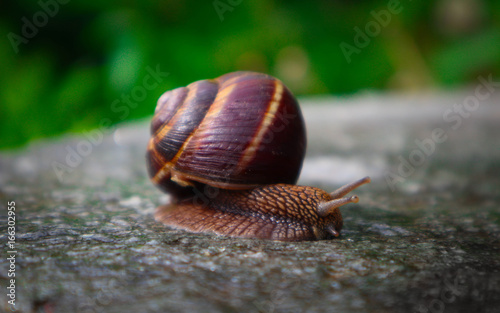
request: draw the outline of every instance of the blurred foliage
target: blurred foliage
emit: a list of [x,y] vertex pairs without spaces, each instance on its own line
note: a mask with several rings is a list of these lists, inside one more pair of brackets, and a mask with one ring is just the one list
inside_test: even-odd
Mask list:
[[[35,138],[51,136],[65,132],[82,132],[99,126],[105,120],[115,122],[152,115],[158,97],[165,91],[201,79],[212,78],[233,70],[254,70],[268,73],[282,79],[296,95],[329,93],[348,94],[367,89],[417,91],[439,88],[453,88],[476,83],[478,75],[492,75],[498,78],[500,71],[500,2],[496,0],[380,1],[283,1],[246,0],[105,1],[40,0],[36,1],[7,1],[0,4],[0,34],[4,35],[0,43],[0,129],[1,135],[0,148],[19,146]],[[391,14],[387,26],[379,25],[381,33],[369,38],[369,43],[351,55],[349,63],[341,48],[341,43],[355,45],[356,27],[365,32],[368,25],[376,20],[371,12],[386,10],[395,3],[402,7],[400,14]],[[143,95],[145,79],[156,68],[169,73]],[[22,36],[27,22],[40,24],[32,38]],[[24,37],[24,42],[13,44],[13,34]],[[137,101],[124,101],[128,95]]]

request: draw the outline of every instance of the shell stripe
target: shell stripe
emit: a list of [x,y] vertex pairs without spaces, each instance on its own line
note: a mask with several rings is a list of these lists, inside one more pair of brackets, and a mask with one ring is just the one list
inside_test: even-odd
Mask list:
[[230,85],[226,86],[219,90],[215,99],[213,103],[210,107],[205,116],[202,120],[200,124],[206,124],[210,125],[211,121],[219,115],[220,111],[224,108],[225,100],[236,87],[235,83]]
[[[170,125],[170,121],[174,118],[178,111],[182,106],[182,104],[177,106],[176,106],[175,110],[168,120],[164,121],[162,126],[157,129],[156,130],[152,135],[156,137],[158,133],[162,131],[163,127],[167,126],[165,125]],[[169,92],[165,93],[159,98],[158,103],[156,108],[155,109],[155,114],[160,113],[158,112],[162,110],[157,106],[161,103],[162,103],[162,106],[168,105],[164,102],[169,101],[163,98],[167,98],[166,96]],[[183,103],[186,99],[189,94],[190,89],[189,86],[183,88],[188,90],[186,94],[182,97],[181,103]],[[175,89],[174,91],[171,92],[175,92]]]
[[268,130],[272,123],[276,117],[276,113],[281,103],[283,92],[283,85],[279,80],[274,82],[275,87],[274,91],[273,96],[269,104],[262,120],[255,135],[250,143],[243,153],[241,157],[237,167],[239,172],[244,171],[247,165],[251,161],[252,161],[258,151],[260,145],[265,134]]
[[[164,138],[168,133],[171,129],[172,127],[179,118],[183,113],[184,109],[183,105],[180,105],[176,110],[175,114],[172,117],[168,122],[164,124],[160,130],[158,130],[154,136],[156,144]],[[189,89],[188,93],[183,101],[184,103],[189,99],[197,95],[198,85],[194,84],[193,88],[189,88]]]
[[[176,155],[170,160],[165,160],[163,156],[155,150],[153,146],[155,156],[160,158],[163,160],[164,164],[161,169],[160,168],[152,179],[153,183],[159,184],[166,174],[170,173],[172,167],[175,162],[183,150],[183,148],[187,141],[191,138],[194,131],[193,130],[186,140],[184,144],[178,151]],[[166,136],[171,129],[175,122],[184,112],[182,104],[176,111],[174,116],[156,133],[154,137],[155,139],[154,144],[158,144],[159,141]],[[194,88],[190,88],[189,92],[183,102],[185,102],[192,97],[196,95],[197,85],[194,85]]]
[[[148,147],[154,156],[155,160],[159,160],[158,164],[163,163],[165,164],[156,172],[155,176],[151,178],[154,183],[159,184],[168,172],[169,173],[174,163],[170,160],[166,160],[164,156],[156,150],[155,146],[168,134],[172,127],[179,118],[184,112],[182,104],[176,110],[175,114],[171,117],[169,121],[162,126],[162,128],[157,131],[151,139],[148,145]],[[186,96],[183,101],[184,102],[196,95],[197,85],[194,85],[193,88],[189,88],[188,94]],[[182,152],[182,147],[178,150]]]
[[[170,161],[166,162],[164,166],[158,171],[152,179],[153,182],[158,183],[162,180],[164,176],[172,171],[172,168],[177,161],[184,152],[185,148],[189,143],[194,134],[201,124],[206,123],[210,123],[210,118],[216,117],[223,108],[225,99],[234,89],[236,86],[234,83],[219,90],[215,99],[213,103],[210,107],[206,114],[197,127],[193,129],[180,148],[177,153]],[[189,185],[189,183],[182,178],[179,172],[176,171],[174,179],[177,182],[182,185],[184,184]],[[189,94],[187,98],[191,97]]]
[[[156,165],[161,163],[165,161],[164,160],[163,156],[156,150],[155,145],[154,138],[150,138],[148,142],[147,150],[149,154],[149,159],[151,166],[156,169]],[[158,182],[154,180],[155,183]],[[156,173],[155,176],[156,178]]]

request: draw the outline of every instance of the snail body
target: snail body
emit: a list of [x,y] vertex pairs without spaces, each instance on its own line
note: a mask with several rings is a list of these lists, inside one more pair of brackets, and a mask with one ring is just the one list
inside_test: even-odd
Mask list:
[[268,75],[251,72],[233,72],[212,80],[203,80],[164,93],[159,99],[151,125],[152,136],[148,144],[147,155],[148,171],[152,181],[162,190],[172,195],[172,203],[157,207],[155,218],[166,225],[194,232],[213,232],[221,235],[289,241],[323,239],[338,236],[342,227],[342,218],[338,206],[359,200],[356,196],[343,198],[348,192],[369,181],[368,177],[342,187],[330,194],[318,188],[294,185],[299,176],[306,149],[305,125],[297,102],[290,91],[278,80]]
[[352,184],[347,185],[339,189],[336,194],[330,194],[318,188],[285,184],[266,185],[246,190],[223,190],[216,196],[205,203],[200,203],[191,199],[180,202],[159,207],[155,215],[156,219],[169,226],[185,229],[194,232],[214,232],[218,234],[239,237],[267,239],[290,241],[327,239],[339,236],[343,223],[342,217],[338,207],[344,204],[359,201],[356,196],[341,198],[345,194],[362,184],[369,182],[367,177]]

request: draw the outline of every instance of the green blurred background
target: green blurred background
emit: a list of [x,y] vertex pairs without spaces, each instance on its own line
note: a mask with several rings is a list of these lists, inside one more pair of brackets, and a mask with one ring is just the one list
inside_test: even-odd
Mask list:
[[[9,149],[23,145],[32,140],[68,132],[85,132],[110,121],[116,123],[152,115],[158,97],[165,91],[200,79],[213,78],[233,70],[252,70],[266,72],[279,78],[297,95],[329,94],[349,95],[363,90],[417,92],[440,89],[456,89],[476,84],[478,75],[500,77],[500,0],[490,0],[320,1],[207,0],[145,1],[70,1],[66,0],[10,1],[0,3],[0,130],[1,136],[0,149]],[[394,5],[401,12],[389,14],[387,25],[382,25],[371,12],[388,11]],[[145,85],[145,79],[156,69],[166,73]],[[347,57],[342,50],[342,43],[358,49]],[[358,30],[374,35],[361,39]],[[356,47],[355,37],[362,43]]]

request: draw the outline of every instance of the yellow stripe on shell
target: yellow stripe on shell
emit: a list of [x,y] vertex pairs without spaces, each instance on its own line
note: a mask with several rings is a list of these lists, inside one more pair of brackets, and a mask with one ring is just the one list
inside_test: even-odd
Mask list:
[[196,84],[192,84],[188,86],[189,90],[187,95],[183,102],[180,106],[176,111],[174,115],[169,121],[169,122],[163,125],[162,125],[161,129],[158,130],[154,136],[155,140],[156,144],[157,143],[165,136],[166,136],[179,117],[180,116],[182,116],[183,112],[185,109],[183,104],[187,101],[196,96],[196,93],[198,89],[198,85]]
[[258,132],[256,133],[248,147],[245,150],[238,164],[238,171],[240,172],[244,171],[246,167],[249,163],[255,156],[258,150],[264,136],[271,124],[275,118],[282,98],[283,90],[283,84],[279,81],[274,81],[275,88],[272,99],[270,102],[262,120],[258,128]]
[[[175,156],[160,169],[152,179],[153,182],[158,183],[161,181],[166,174],[170,174],[174,165],[175,165],[177,161],[184,151],[185,148],[189,143],[197,129],[204,123],[209,123],[206,125],[210,125],[210,119],[216,117],[223,108],[225,99],[233,90],[237,86],[233,84],[220,90],[219,91],[213,103],[210,107],[207,113],[200,123],[198,127],[194,129],[191,133],[186,139],[181,147]],[[181,178],[181,175],[176,175],[176,182],[182,185],[192,185],[190,182]],[[187,99],[191,95],[188,95]]]

